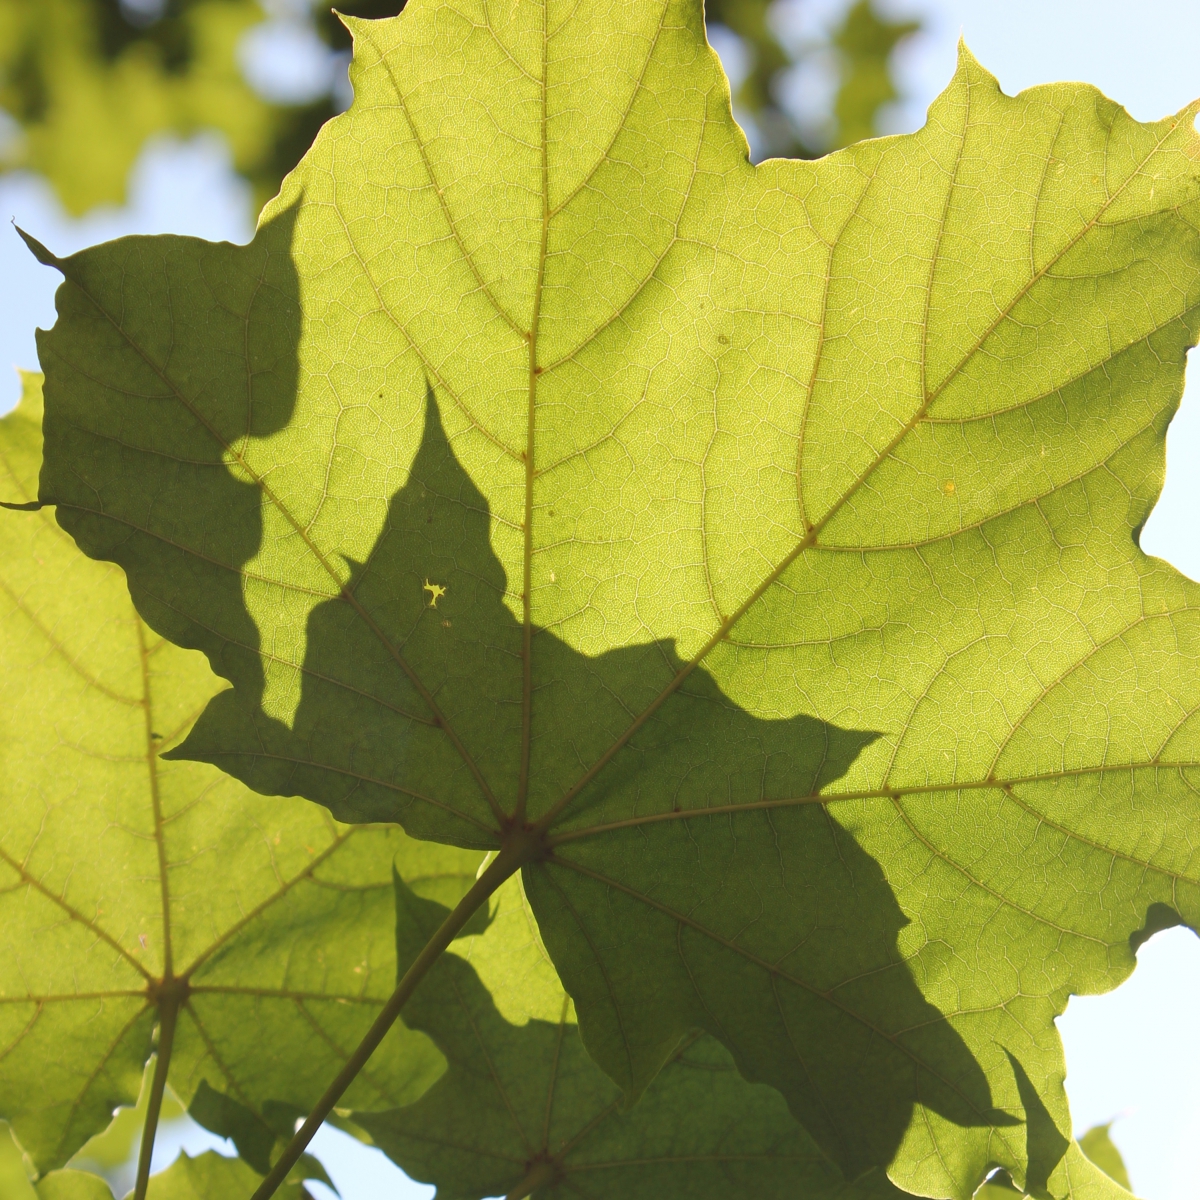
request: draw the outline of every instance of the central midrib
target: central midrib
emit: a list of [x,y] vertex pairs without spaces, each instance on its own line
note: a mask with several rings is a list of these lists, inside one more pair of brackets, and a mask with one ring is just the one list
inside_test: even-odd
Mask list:
[[157,764],[160,739],[156,736],[152,689],[150,680],[149,655],[145,634],[145,626],[135,608],[133,614],[136,633],[142,691],[141,706],[143,710],[149,794],[154,828],[153,834],[158,865],[163,945],[162,979],[173,979],[173,956],[171,935],[170,892],[163,817]]
[[525,487],[523,517],[522,609],[522,720],[518,790],[511,824],[517,828],[524,826],[529,788],[532,735],[532,634],[533,491],[535,478],[537,384],[541,369],[538,363],[538,339],[551,214],[549,200],[548,97],[549,34],[548,29],[548,0],[542,0],[542,56],[540,123],[541,224],[538,262],[529,331],[526,338],[528,346],[527,434],[524,458]]

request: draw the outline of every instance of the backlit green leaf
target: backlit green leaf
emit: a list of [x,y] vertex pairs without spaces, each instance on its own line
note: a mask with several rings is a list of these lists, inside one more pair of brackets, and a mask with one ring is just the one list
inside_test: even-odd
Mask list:
[[40,1180],[36,1187],[37,1200],[113,1200],[113,1194],[107,1183],[101,1177],[87,1172],[70,1169],[52,1171]]
[[0,1194],[7,1200],[36,1200],[36,1196],[23,1160],[23,1153],[10,1134],[8,1127],[0,1124]]
[[[729,1196],[902,1200],[878,1168],[851,1187],[792,1118],[778,1092],[740,1079],[727,1053],[713,1038],[687,1038],[632,1110],[622,1113],[620,1092],[589,1058],[579,1039],[574,1014],[542,946],[518,880],[510,879],[500,891],[494,917],[484,933],[460,938],[434,967],[404,1011],[407,1024],[428,1033],[449,1060],[447,1074],[411,1108],[356,1117],[379,1145],[413,1178],[437,1184],[439,1200],[472,1200],[501,1195],[613,1197],[648,1200],[674,1195],[721,1200]],[[419,898],[397,879],[397,957],[401,964],[413,961],[447,910]]]
[[[247,1140],[246,1124],[266,1132],[257,1166],[265,1172],[272,1143],[316,1099],[394,986],[392,857],[424,893],[456,900],[479,855],[410,842],[398,829],[339,826],[315,806],[262,799],[206,764],[161,761],[158,751],[177,743],[217,685],[200,656],[178,649],[149,632],[133,612],[120,570],[85,559],[47,513],[0,512],[0,795],[0,1109],[40,1172],[62,1165],[88,1138],[108,1126],[114,1109],[137,1099],[164,979],[186,979],[190,989],[176,1032],[169,1079],[180,1098],[223,1097],[235,1107],[231,1135]],[[388,1107],[416,1098],[444,1069],[440,1055],[422,1035],[395,1031],[356,1086],[361,1107]],[[32,497],[40,458],[40,378],[26,374],[23,405],[0,422],[0,492],[10,503]]]
[[777,1087],[805,1128],[850,1177],[881,1164],[906,1189],[965,1199],[996,1165],[1032,1194],[1111,1188],[1072,1145],[1055,1017],[1071,993],[1103,991],[1126,977],[1142,926],[1199,920],[1200,592],[1135,541],[1162,481],[1163,443],[1200,306],[1200,149],[1194,110],[1144,126],[1087,86],[1058,84],[1007,98],[968,53],[919,134],[864,143],[817,162],[750,165],[694,0],[638,4],[414,0],[397,20],[356,23],[355,106],[327,127],[245,249],[181,239],[127,239],[60,261],[59,325],[39,343],[48,374],[47,457],[40,494],[89,554],[124,566],[140,613],[166,638],[202,650],[234,687],[213,701],[177,755],[213,761],[262,791],[315,798],[347,821],[398,819],[412,835],[492,849],[515,821],[547,828],[550,856],[525,868],[524,886],[593,1058],[635,1097],[697,1026],[726,1043],[745,1077]]
[[[147,1200],[233,1200],[250,1195],[261,1181],[259,1176],[239,1158],[231,1158],[209,1151],[193,1158],[184,1151],[168,1169],[152,1177],[147,1194]],[[276,1194],[283,1200],[312,1200],[302,1183],[294,1182],[283,1185]]]

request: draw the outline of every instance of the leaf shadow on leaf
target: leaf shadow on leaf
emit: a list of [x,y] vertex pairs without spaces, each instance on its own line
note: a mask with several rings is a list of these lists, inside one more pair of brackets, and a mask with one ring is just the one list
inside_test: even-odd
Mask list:
[[[668,821],[654,827],[606,828],[648,811],[683,818],[689,808],[754,802],[769,794],[813,795],[843,775],[875,733],[841,729],[804,714],[776,721],[754,717],[728,699],[712,676],[700,666],[564,813],[557,827],[582,836],[546,863],[526,868],[526,886],[560,973],[580,1007],[583,1042],[631,1099],[639,1094],[691,1028],[731,1041],[719,1015],[730,991],[774,993],[778,1023],[758,1029],[752,1053],[733,1045],[742,1073],[785,1090],[797,1118],[850,1175],[891,1161],[912,1119],[915,1100],[962,1126],[1015,1123],[994,1109],[984,1073],[951,1024],[924,997],[898,952],[897,937],[907,922],[880,867],[821,804]],[[308,620],[299,705],[290,724],[261,710],[262,691],[230,690],[215,697],[176,756],[212,762],[261,792],[316,799],[345,821],[397,821],[415,837],[493,849],[501,836],[469,765],[446,737],[447,723],[510,812],[520,770],[522,629],[507,604],[507,574],[491,549],[489,506],[456,457],[428,388],[424,432],[407,481],[392,498],[384,527],[367,561],[353,564],[341,597],[317,604]],[[547,629],[533,634],[534,685],[529,814],[546,811],[684,665],[671,644],[653,643],[586,657]],[[747,973],[737,930],[753,927],[765,904],[787,904],[786,946]],[[757,896],[758,914],[722,904],[730,877],[764,868],[789,880],[775,896]],[[590,863],[612,875],[646,856],[659,896],[633,896],[578,871]],[[691,911],[709,926],[675,923],[670,893],[675,880],[711,875],[710,900]],[[597,946],[645,942],[639,977],[614,979]],[[811,1081],[804,1095],[758,1067],[790,1045]],[[659,974],[686,973],[695,1000],[684,1010],[661,1012]],[[441,714],[431,719],[422,686]]]
[[[665,1194],[719,1199],[728,1195],[893,1200],[902,1196],[879,1169],[850,1185],[792,1119],[781,1097],[771,1089],[742,1082],[727,1052],[713,1039],[688,1036],[636,1106],[626,1112],[618,1089],[587,1055],[566,1002],[557,1021],[534,1017],[521,1022],[503,1014],[468,951],[465,958],[451,951],[437,962],[404,1011],[405,1023],[431,1036],[447,1056],[449,1070],[422,1098],[406,1107],[354,1116],[377,1144],[412,1177],[436,1184],[441,1200],[471,1200],[512,1193],[539,1197],[620,1195],[625,1200],[653,1200]],[[448,910],[413,893],[397,875],[395,882],[398,969],[415,959]],[[511,904],[520,887],[510,880],[500,905]],[[521,992],[521,982],[499,983],[506,993]]]
[[[580,877],[564,857],[525,870],[526,887],[546,944],[579,1008],[584,1041],[610,1072],[622,1053],[612,1032],[638,1031],[651,1013],[664,1040],[691,1024],[728,1042],[724,1024],[749,1011],[759,1020],[744,1023],[731,1049],[745,1078],[774,1085],[788,1097],[794,1115],[850,1177],[875,1165],[890,1164],[914,1120],[915,1102],[960,1127],[1013,1126],[1019,1120],[994,1107],[986,1075],[954,1027],[922,994],[897,946],[907,922],[879,865],[824,808],[810,805],[773,815],[771,830],[788,862],[759,903],[790,906],[782,923],[795,944],[772,943],[773,956],[746,953],[753,921],[746,888],[737,889],[739,872],[762,880],[768,869],[766,839],[745,822],[737,839],[721,838],[712,821],[691,822],[672,837],[639,840],[627,833],[605,853],[591,846],[593,863],[606,857],[606,878]],[[707,863],[710,875],[702,902],[687,911],[677,880],[687,858]],[[687,978],[691,993],[689,1006],[665,1015],[656,1010],[654,994],[664,976]],[[614,965],[654,962],[655,970],[614,979]],[[660,908],[647,915],[643,902],[631,892],[649,896]],[[580,941],[597,949],[589,956],[574,951]],[[805,1082],[796,1087],[797,1065]]]
[[1012,1067],[1020,1096],[1026,1115],[1026,1148],[1027,1158],[1026,1193],[1032,1196],[1044,1195],[1051,1175],[1065,1154],[1070,1144],[1070,1139],[1061,1133],[1022,1064],[1012,1053],[1006,1050],[1006,1055]]
[[[264,224],[248,247],[181,237],[130,236],[112,244],[109,257],[85,251],[62,261],[30,236],[20,233],[37,259],[68,277],[55,296],[60,321],[77,320],[80,332],[69,347],[54,341],[53,332],[38,331],[39,358],[54,365],[101,344],[112,335],[111,311],[122,311],[129,326],[122,344],[130,392],[96,399],[90,427],[81,429],[58,416],[68,405],[54,403],[59,375],[51,369],[46,383],[45,452],[39,499],[56,506],[57,521],[92,557],[109,559],[125,567],[135,607],[153,628],[179,646],[204,651],[217,673],[251,693],[262,693],[263,675],[259,631],[242,598],[243,571],[259,552],[263,536],[263,489],[228,462],[239,445],[279,433],[293,419],[299,379],[297,349],[300,339],[299,278],[291,255],[298,204],[282,211]],[[155,511],[170,509],[173,524],[167,536],[149,534],[157,525],[149,508],[135,520],[117,521],[56,502],[54,465],[80,453],[114,408],[123,432],[121,443],[106,448],[114,460],[136,459],[139,473],[150,483]],[[199,305],[210,338],[235,337],[245,358],[230,384],[227,361],[194,340],[174,337],[173,310],[184,298]],[[157,562],[150,572],[132,569],[135,562]],[[171,362],[169,372],[154,365],[159,358]],[[145,552],[148,539],[159,558]]]

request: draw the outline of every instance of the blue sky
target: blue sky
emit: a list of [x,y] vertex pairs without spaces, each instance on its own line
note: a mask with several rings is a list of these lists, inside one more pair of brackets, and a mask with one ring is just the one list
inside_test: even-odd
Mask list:
[[[1200,95],[1200,4],[1193,0],[900,0],[876,0],[882,10],[921,16],[927,30],[899,54],[897,69],[907,97],[888,120],[896,133],[919,126],[928,102],[950,79],[959,34],[1009,93],[1037,83],[1070,78],[1094,83],[1141,119],[1161,118]],[[1128,983],[1105,997],[1074,998],[1059,1024],[1066,1048],[1069,1090],[1077,1131],[1114,1119],[1113,1136],[1126,1158],[1135,1189],[1146,1200],[1196,1200],[1200,1193],[1200,1030],[1196,1017],[1200,985],[1200,940],[1186,930],[1171,930],[1153,939],[1140,952],[1138,969]],[[150,147],[135,169],[128,208],[95,212],[79,222],[66,220],[45,185],[29,176],[0,178],[0,215],[14,220],[60,253],[130,232],[174,232],[241,241],[252,234],[248,190],[231,175],[224,146],[216,137],[200,137],[186,144],[167,140]],[[1167,488],[1143,535],[1143,547],[1200,579],[1200,438],[1200,368],[1195,368],[1181,411],[1169,433]],[[34,327],[51,325],[56,274],[34,264],[8,224],[0,227],[0,362],[35,367]],[[328,1130],[315,1147],[347,1200],[426,1198],[433,1190],[407,1181],[387,1160]],[[320,68],[293,37],[285,59],[262,68],[281,90],[304,91],[304,72]],[[800,36],[843,11],[845,0],[797,0],[788,26]],[[171,1131],[156,1165],[163,1166],[182,1143],[194,1152],[214,1140],[183,1124]],[[0,413],[17,401],[16,373],[0,372]]]

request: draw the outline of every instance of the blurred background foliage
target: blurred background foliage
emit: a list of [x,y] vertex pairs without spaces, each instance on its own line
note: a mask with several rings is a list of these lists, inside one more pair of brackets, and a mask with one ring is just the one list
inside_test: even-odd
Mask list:
[[[100,204],[122,204],[129,173],[147,140],[159,135],[187,136],[214,129],[227,139],[235,168],[251,184],[256,207],[261,207],[310,145],[322,123],[348,104],[349,34],[329,8],[303,0],[0,0],[0,170],[29,169],[48,179],[68,213],[77,216]],[[748,133],[754,156],[812,157],[880,131],[880,119],[897,95],[891,64],[894,48],[917,29],[917,23],[883,16],[869,0],[833,6],[823,0],[706,0],[710,32],[733,75],[735,108]],[[340,11],[370,18],[395,15],[405,0],[341,0]]]
[[269,167],[282,113],[266,102],[246,81],[237,54],[243,37],[264,15],[256,0],[170,0],[164,5],[121,3],[116,0],[0,0],[0,105],[10,118],[2,166],[30,168],[49,179],[67,211],[77,216],[100,203],[123,203],[128,174],[148,137],[167,132],[183,135],[214,128],[227,137],[237,169],[253,182],[263,201],[270,195]]

